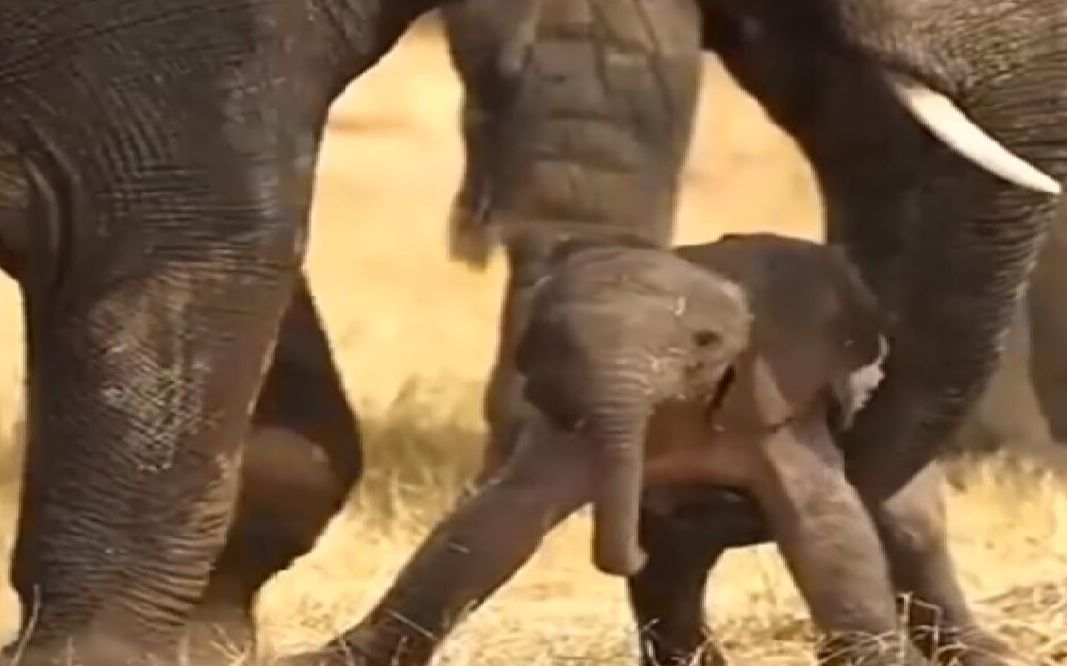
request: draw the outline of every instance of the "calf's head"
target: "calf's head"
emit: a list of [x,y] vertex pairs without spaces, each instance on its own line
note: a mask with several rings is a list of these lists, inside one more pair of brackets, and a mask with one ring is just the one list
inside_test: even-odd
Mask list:
[[526,397],[560,428],[578,431],[595,445],[604,473],[594,496],[594,562],[607,573],[630,575],[642,567],[644,558],[635,540],[641,490],[643,443],[647,420],[655,403],[677,395],[710,393],[737,354],[746,346],[751,318],[740,288],[668,252],[639,245],[568,244],[559,249],[548,276],[535,289],[531,319],[517,349],[516,363],[525,377]]

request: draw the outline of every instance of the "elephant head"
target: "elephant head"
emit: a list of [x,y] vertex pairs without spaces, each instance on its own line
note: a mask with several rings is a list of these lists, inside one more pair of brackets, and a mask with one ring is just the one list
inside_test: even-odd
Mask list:
[[567,243],[558,249],[551,274],[536,286],[531,319],[517,349],[517,366],[525,378],[525,396],[559,428],[579,432],[596,446],[603,466],[600,487],[594,491],[594,561],[600,570],[628,576],[641,568],[644,559],[636,540],[646,422],[656,402],[680,395],[711,395],[734,359],[746,345],[751,318],[739,287],[666,252],[637,243],[626,245]]

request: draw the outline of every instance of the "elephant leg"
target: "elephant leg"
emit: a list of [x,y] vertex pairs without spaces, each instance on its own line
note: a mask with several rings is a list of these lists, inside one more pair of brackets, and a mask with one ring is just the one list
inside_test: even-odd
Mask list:
[[[225,546],[214,567],[199,608],[198,621],[224,626],[226,643],[247,643],[252,627],[252,607],[255,593],[268,578],[291,564],[298,557],[309,552],[329,521],[342,507],[363,470],[358,420],[347,400],[324,328],[305,277],[301,275],[279,330],[277,345],[253,414],[242,467],[242,481],[236,514]],[[219,626],[208,626],[209,635],[218,633]]]
[[503,472],[462,502],[455,511],[438,525],[412,556],[383,598],[359,625],[345,633],[339,644],[316,653],[308,653],[280,660],[282,666],[343,666],[354,662],[363,666],[415,666],[428,663],[437,646],[464,615],[472,611],[528,561],[548,531],[591,498],[593,472],[587,450],[580,442],[554,432],[540,419],[526,428],[515,455]]
[[[265,183],[275,183],[289,193],[310,192],[310,172],[275,171],[263,182],[250,177],[262,165],[225,147],[197,145],[199,159],[186,162],[180,154],[130,182],[102,183],[89,168],[84,187],[99,186],[95,202],[121,202],[121,208],[86,209],[76,221],[111,233],[79,234],[61,271],[40,277],[36,272],[22,281],[27,303],[28,357],[28,443],[12,577],[23,604],[21,664],[80,663],[86,666],[123,665],[155,655],[171,659],[227,534],[237,497],[243,440],[302,254],[301,229],[291,201],[277,205]],[[111,146],[103,154],[120,154],[122,149]]]
[[926,662],[898,633],[896,612],[888,567],[875,528],[859,496],[845,478],[841,455],[819,418],[782,427],[762,446],[763,470],[757,476],[754,493],[770,523],[776,543],[818,627],[826,636],[819,649],[822,663],[878,665],[922,664]]
[[913,642],[928,656],[940,663],[964,666],[993,666],[1016,662],[1019,656],[1004,643],[979,626],[972,614],[959,583],[948,547],[942,473],[936,465],[930,465],[892,498],[872,511],[888,559],[895,588],[907,604],[906,615]]
[[641,545],[649,557],[645,567],[627,580],[629,597],[638,629],[643,666],[722,666],[726,661],[713,643],[704,616],[704,593],[709,572],[725,548],[715,531],[714,523],[702,515],[699,504],[687,505],[683,508],[663,514],[647,510],[642,513],[640,525]]

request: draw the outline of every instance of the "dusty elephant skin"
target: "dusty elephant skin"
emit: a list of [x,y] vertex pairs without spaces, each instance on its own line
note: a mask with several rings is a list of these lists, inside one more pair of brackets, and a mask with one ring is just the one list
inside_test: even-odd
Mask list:
[[[214,563],[208,584],[194,612],[197,627],[207,632],[200,641],[194,631],[186,647],[202,664],[223,657],[215,646],[239,646],[252,639],[252,605],[255,592],[268,578],[307,551],[346,499],[362,472],[362,456],[358,422],[346,398],[328,340],[304,275],[300,276],[283,320],[255,409],[242,463],[239,499],[223,550]],[[23,280],[29,254],[26,220],[30,214],[28,195],[30,188],[11,146],[0,146],[0,269],[15,280]]]
[[[359,459],[321,438],[354,444],[355,423],[342,400],[333,406],[332,424],[311,424],[305,406],[278,397],[274,384],[326,384],[333,375],[321,328],[313,319],[289,323],[314,312],[304,285],[297,286],[314,167],[327,107],[340,90],[386,52],[413,19],[436,3],[427,1],[317,0],[307,3],[245,0],[138,3],[13,0],[0,3],[0,228],[3,268],[18,277],[25,298],[28,339],[28,456],[13,574],[25,610],[19,664],[78,663],[91,666],[175,660],[176,645],[198,603],[244,612],[250,588],[304,549],[358,476]],[[307,475],[283,479],[317,489],[298,515],[279,515],[251,486],[238,505],[238,479],[274,479],[290,435],[322,446],[326,463],[305,457]],[[261,523],[292,519],[264,536]],[[267,376],[261,404],[256,397]]]
[[[628,576],[638,622],[652,637],[644,647],[647,664],[665,664],[722,663],[702,628],[703,579],[726,543],[703,514],[701,502],[712,484],[748,492],[758,504],[818,624],[828,635],[820,650],[828,663],[927,664],[920,651],[948,650],[964,664],[998,664],[1012,653],[974,625],[961,599],[938,618],[912,616],[915,643],[898,639],[894,590],[929,589],[920,579],[955,582],[936,556],[917,564],[890,546],[907,540],[900,534],[886,549],[858,494],[845,478],[841,452],[834,444],[830,429],[848,426],[877,383],[885,349],[876,302],[838,249],[761,234],[679,249],[675,255],[638,241],[617,245],[592,241],[566,243],[552,256],[547,277],[533,289],[530,323],[519,336],[516,361],[525,394],[537,411],[520,425],[516,451],[501,467],[486,471],[487,482],[432,532],[373,611],[331,651],[297,656],[281,663],[296,666],[318,664],[423,665],[462,614],[478,606],[529,559],[548,530],[587,501],[594,503],[594,563],[609,573]],[[930,469],[894,498],[889,526],[945,552],[936,474]]]
[[[255,408],[242,462],[239,500],[224,548],[214,563],[208,584],[194,612],[197,627],[207,632],[200,641],[193,631],[187,647],[200,664],[223,658],[216,646],[240,646],[252,637],[252,598],[264,581],[310,549],[318,536],[346,499],[363,470],[358,422],[346,399],[337,366],[305,277],[301,275],[291,297]],[[26,220],[30,214],[28,195],[30,188],[12,146],[0,146],[0,268],[14,280],[23,280],[29,253]]]
[[[210,663],[212,645],[240,646],[252,639],[252,607],[255,593],[268,578],[290,565],[298,557],[308,552],[331,518],[341,509],[362,474],[362,453],[359,424],[356,415],[348,403],[326,334],[302,274],[280,325],[277,343],[255,407],[241,465],[241,486],[233,520],[224,547],[214,563],[209,580],[193,617],[198,627],[208,632],[206,641],[191,640],[189,648],[202,654],[195,663]],[[228,634],[220,641],[220,629]]]

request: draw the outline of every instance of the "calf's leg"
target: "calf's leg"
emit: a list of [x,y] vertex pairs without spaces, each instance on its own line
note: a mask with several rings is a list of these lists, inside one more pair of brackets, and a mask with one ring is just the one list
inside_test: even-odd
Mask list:
[[642,666],[722,666],[726,661],[713,643],[704,618],[703,603],[708,573],[724,550],[722,539],[702,516],[700,504],[691,504],[667,514],[644,510],[639,524],[641,545],[649,557],[646,566],[628,580],[629,597],[639,633]]
[[344,635],[339,643],[320,652],[300,655],[280,661],[285,666],[340,666],[354,663],[364,666],[417,666],[428,663],[437,646],[457,623],[511,577],[534,553],[546,533],[572,512],[591,499],[592,477],[588,447],[554,431],[538,418],[526,427],[509,465],[466,500],[430,533],[377,605],[361,623]]
[[776,542],[817,625],[827,635],[819,650],[823,664],[881,665],[922,664],[926,661],[898,634],[896,610],[889,571],[878,535],[857,493],[845,478],[841,457],[821,419],[816,418],[783,427],[768,439],[760,449],[760,461],[753,490],[771,526]]

